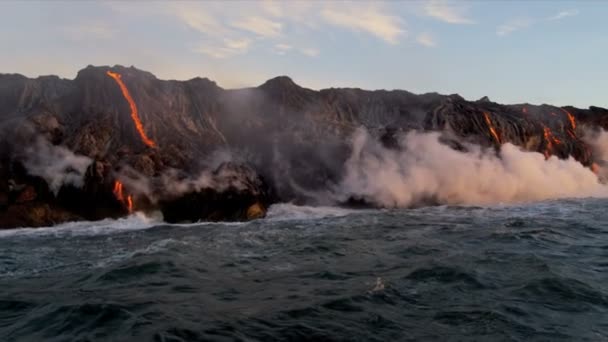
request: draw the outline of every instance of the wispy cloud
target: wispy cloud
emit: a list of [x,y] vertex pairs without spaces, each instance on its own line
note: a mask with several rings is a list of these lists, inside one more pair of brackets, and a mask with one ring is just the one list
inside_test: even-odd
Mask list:
[[225,39],[219,44],[208,43],[202,44],[192,50],[196,52],[207,55],[214,58],[218,59],[222,59],[227,58],[247,52],[250,46],[252,41],[246,37],[241,39]]
[[231,26],[247,31],[251,32],[261,37],[276,37],[280,35],[282,28],[282,24],[262,17],[256,16],[244,18],[242,20],[236,21],[231,23]]
[[497,27],[496,34],[499,36],[506,36],[516,31],[528,28],[534,25],[541,24],[547,21],[556,21],[561,20],[565,18],[575,16],[579,14],[579,11],[575,9],[569,10],[564,10],[557,13],[549,17],[541,18],[529,18],[525,17],[517,18],[512,19]]
[[320,53],[320,51],[318,49],[314,48],[302,48],[298,50],[301,52],[301,53],[310,57],[317,57]]
[[284,55],[289,51],[293,49],[293,48],[291,45],[283,43],[282,43],[274,45],[274,52],[280,55]]
[[290,52],[296,52],[311,57],[317,57],[320,53],[319,49],[308,47],[304,48],[300,47],[300,48],[292,46],[293,45],[282,43],[278,44],[276,44],[273,49],[274,52],[279,55],[284,55]]
[[474,21],[468,17],[467,8],[459,4],[453,3],[443,0],[430,0],[425,4],[424,8],[424,12],[426,15],[444,22],[452,24],[474,24]]
[[424,46],[429,47],[435,47],[437,44],[433,36],[429,33],[424,32],[417,35],[416,40],[418,43]]
[[505,36],[510,34],[514,32],[528,27],[532,25],[533,21],[528,18],[517,18],[509,21],[497,27],[496,34],[499,36]]
[[401,18],[381,11],[378,7],[372,6],[363,8],[354,5],[347,7],[330,7],[324,8],[321,12],[321,16],[328,24],[358,32],[365,32],[375,36],[390,44],[397,44],[400,37],[405,35],[404,22]]
[[205,34],[221,34],[227,31],[225,26],[213,15],[203,7],[199,6],[189,6],[188,3],[184,3],[174,2],[169,8],[169,12],[176,16],[179,21],[190,28]]
[[105,24],[101,23],[88,23],[80,25],[72,26],[67,26],[62,28],[62,31],[66,37],[72,40],[77,41],[104,40],[113,39],[117,33],[117,31],[111,27]]
[[548,18],[546,19],[555,21],[556,20],[560,20],[569,17],[575,16],[579,14],[579,11],[576,9],[570,9],[572,10],[567,10],[561,11],[554,15]]

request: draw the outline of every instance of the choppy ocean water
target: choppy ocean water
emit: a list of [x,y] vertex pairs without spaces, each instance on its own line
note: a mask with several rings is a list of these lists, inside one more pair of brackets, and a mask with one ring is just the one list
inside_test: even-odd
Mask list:
[[267,219],[238,224],[165,225],[138,215],[123,220],[68,224],[46,229],[0,230],[0,341],[393,341],[397,340],[588,341],[608,341],[608,200],[588,199],[486,207],[433,207],[409,210],[352,210],[276,205]]

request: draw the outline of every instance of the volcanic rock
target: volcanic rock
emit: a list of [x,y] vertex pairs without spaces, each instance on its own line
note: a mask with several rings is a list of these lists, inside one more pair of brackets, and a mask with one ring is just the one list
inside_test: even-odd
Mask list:
[[272,202],[271,192],[264,180],[249,167],[233,163],[223,163],[213,172],[209,185],[197,190],[192,191],[162,200],[159,205],[165,221],[172,223],[206,221],[241,221],[265,217],[267,208]]
[[[470,102],[460,96],[431,93],[418,95],[402,90],[383,90],[369,91],[353,88],[333,88],[316,91],[299,86],[290,78],[283,76],[272,79],[257,87],[228,90],[205,78],[195,78],[187,81],[159,80],[153,74],[131,67],[87,66],[72,80],[49,76],[32,79],[13,74],[0,74],[0,227],[54,224],[64,219],[117,217],[129,214],[128,195],[135,210],[161,210],[168,221],[241,220],[262,216],[273,201],[318,204],[318,194],[338,184],[344,175],[344,165],[351,152],[350,138],[356,130],[363,128],[389,148],[399,149],[398,137],[408,131],[447,131],[451,138],[442,141],[458,150],[463,150],[466,142],[499,149],[501,144],[511,143],[524,149],[564,158],[572,157],[589,167],[595,160],[590,148],[581,138],[585,127],[608,129],[608,110],[597,107],[587,109],[528,104],[502,105],[485,98]],[[63,147],[97,161],[90,166],[82,182],[83,186],[64,184],[56,194],[38,184],[45,180],[33,178],[25,170],[13,167],[14,162],[23,159],[25,150],[41,137],[52,146]],[[166,174],[176,170],[193,179],[202,172],[210,174],[216,184],[179,193],[157,185]],[[151,147],[143,143],[131,114],[131,107],[115,80],[108,76],[107,71],[118,73],[136,105],[143,132],[156,143]],[[139,181],[125,184],[122,200],[113,192],[116,181],[122,180],[124,169],[138,173]],[[217,168],[217,155],[228,154],[239,163]],[[9,189],[8,179],[25,188],[19,194]],[[217,187],[225,179],[231,186]],[[9,212],[14,213],[12,224],[8,223]],[[26,217],[31,214],[38,219],[28,221]],[[49,210],[67,214],[50,215]]]

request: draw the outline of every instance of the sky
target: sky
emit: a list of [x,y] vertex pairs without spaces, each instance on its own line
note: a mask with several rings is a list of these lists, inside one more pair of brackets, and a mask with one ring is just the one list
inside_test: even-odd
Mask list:
[[314,89],[334,87],[357,87],[365,89],[404,89],[415,93],[438,92],[444,94],[457,93],[472,101],[487,95],[491,100],[503,103],[524,103],[608,107],[608,12],[608,1],[392,1],[388,2],[268,1],[179,2],[123,1],[116,2],[74,1],[5,1],[0,2],[0,73],[20,73],[30,77],[52,74],[73,79],[79,70],[89,65],[130,65],[154,73],[158,78],[185,80],[198,76],[211,78],[224,88],[255,86],[275,76],[287,75],[300,85]]

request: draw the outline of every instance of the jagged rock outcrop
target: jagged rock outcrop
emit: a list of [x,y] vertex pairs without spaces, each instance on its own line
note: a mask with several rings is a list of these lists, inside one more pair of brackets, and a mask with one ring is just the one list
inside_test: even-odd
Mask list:
[[252,169],[246,166],[233,163],[223,163],[211,174],[207,185],[200,188],[183,193],[174,195],[160,201],[159,206],[163,214],[165,221],[172,223],[206,221],[239,221],[255,219],[264,217],[268,208],[272,201],[272,191],[261,177]]
[[[343,166],[350,153],[349,138],[356,129],[363,127],[388,147],[397,148],[396,137],[409,130],[427,131],[446,130],[456,138],[447,142],[456,149],[462,148],[459,140],[497,148],[508,141],[525,149],[565,158],[571,155],[587,167],[593,163],[593,155],[581,137],[581,126],[608,128],[608,110],[596,107],[585,109],[526,104],[500,105],[485,97],[477,101],[468,101],[457,95],[424,94],[418,95],[399,90],[327,89],[316,91],[301,87],[286,76],[274,78],[258,87],[228,90],[203,77],[186,81],[160,80],[150,73],[130,67],[87,66],[72,81],[51,76],[30,79],[20,75],[2,74],[0,80],[0,227],[9,225],[2,218],[15,209],[15,190],[9,190],[8,180],[13,179],[36,188],[27,174],[21,175],[11,165],[24,159],[23,148],[41,136],[53,146],[61,146],[95,161],[85,173],[84,186],[66,185],[57,193],[40,191],[46,195],[26,202],[49,205],[47,212],[66,212],[66,219],[97,219],[128,214],[126,199],[117,199],[113,190],[124,169],[154,184],[168,171],[177,170],[189,176],[217,169],[219,155],[228,154],[241,165],[251,165],[235,173],[245,182],[252,179],[263,180],[263,185],[251,183],[244,190],[229,187],[219,191],[214,188],[199,189],[175,196],[158,186],[151,186],[145,192],[134,185],[125,184],[125,196],[130,195],[136,210],[162,210],[169,221],[243,219],[262,215],[272,201],[306,202],[314,200],[311,194],[338,183],[343,175]],[[153,148],[145,144],[137,132],[129,104],[115,80],[108,76],[108,70],[119,74],[137,107],[143,130],[156,143]],[[64,219],[53,217],[39,220],[48,224],[59,222]],[[22,219],[22,225],[44,225]]]

